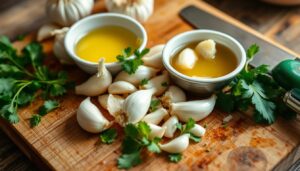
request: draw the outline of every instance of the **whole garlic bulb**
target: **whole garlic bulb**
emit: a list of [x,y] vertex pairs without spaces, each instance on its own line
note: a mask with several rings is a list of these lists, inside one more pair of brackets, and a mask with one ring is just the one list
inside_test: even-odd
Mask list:
[[113,12],[124,14],[132,17],[141,22],[144,22],[152,15],[154,6],[154,0],[105,0],[106,8],[107,6],[108,11]]
[[94,0],[48,0],[46,6],[46,11],[47,15],[50,19],[52,21],[62,26],[71,26],[72,24],[90,14],[91,14],[93,6],[94,6]]
[[140,121],[146,114],[150,106],[152,95],[153,95],[155,90],[154,89],[150,89],[148,90],[140,90],[133,93],[126,98],[123,105],[123,110],[125,113],[127,117],[127,123],[136,123]]
[[54,54],[62,64],[74,64],[74,61],[71,59],[66,51],[64,44],[64,42],[65,36],[69,29],[70,28],[65,27],[65,28],[59,30],[55,30],[51,32],[51,35],[55,36],[55,39],[53,47],[53,52]]
[[112,82],[112,77],[111,73],[107,70],[105,66],[104,60],[102,57],[99,62],[99,64],[98,73],[91,77],[85,82],[75,87],[75,93],[78,95],[93,96],[97,96],[102,94],[106,92],[109,86]]
[[182,135],[178,137],[177,137],[169,142],[165,144],[159,144],[161,150],[165,151],[169,153],[181,153],[187,149],[189,144],[189,140],[190,134],[184,134]]
[[170,107],[171,109],[170,113],[172,114],[170,115],[176,115],[181,121],[186,122],[191,118],[195,120],[196,121],[198,121],[205,118],[206,117],[213,111],[216,101],[217,97],[216,95],[212,95],[210,98],[202,100],[190,101],[186,102],[172,103]]
[[77,121],[81,128],[91,133],[98,133],[103,131],[107,129],[111,126],[110,122],[105,118],[97,107],[90,101],[90,96],[83,101],[81,103],[77,111]]

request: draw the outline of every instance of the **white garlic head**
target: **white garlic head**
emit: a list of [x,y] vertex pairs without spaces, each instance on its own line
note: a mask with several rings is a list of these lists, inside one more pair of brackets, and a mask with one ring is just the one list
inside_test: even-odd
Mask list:
[[46,12],[51,21],[58,24],[62,26],[71,26],[72,24],[90,14],[91,14],[93,6],[94,6],[94,0],[48,0],[46,6]]
[[157,45],[151,48],[148,54],[145,55],[142,59],[144,63],[145,66],[147,66],[155,68],[160,70],[163,69],[164,65],[163,67],[162,56],[162,52],[165,46],[164,44],[160,44],[162,45]]
[[206,40],[205,40],[201,42],[197,45],[195,49],[196,53],[202,56],[206,59],[214,59],[217,51],[216,48],[216,42],[214,40],[210,39]]
[[152,15],[154,6],[154,0],[105,0],[106,8],[107,6],[108,11],[122,14],[127,15],[141,22],[144,22]]
[[175,138],[169,142],[165,144],[159,144],[161,150],[165,151],[169,153],[181,153],[185,151],[188,147],[189,143],[189,140],[190,134],[182,134],[184,135],[179,135],[181,136]]
[[90,96],[83,101],[81,103],[77,111],[77,121],[81,128],[88,132],[93,133],[98,133],[103,131],[107,129],[111,126],[111,123],[104,117],[99,109],[90,101]]

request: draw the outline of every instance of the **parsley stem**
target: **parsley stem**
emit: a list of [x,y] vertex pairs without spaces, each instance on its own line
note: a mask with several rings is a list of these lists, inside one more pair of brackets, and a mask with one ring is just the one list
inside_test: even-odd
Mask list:
[[[15,101],[16,100],[23,89],[32,83],[33,82],[26,82],[28,83],[20,84],[21,85],[22,85],[18,90],[14,96],[11,102],[10,107],[12,107],[12,105],[14,105]],[[16,106],[13,106],[15,109]]]
[[9,57],[6,58],[8,59],[15,65],[24,73],[30,77],[33,77],[34,79],[34,75],[29,72],[23,67],[16,62],[13,58]]

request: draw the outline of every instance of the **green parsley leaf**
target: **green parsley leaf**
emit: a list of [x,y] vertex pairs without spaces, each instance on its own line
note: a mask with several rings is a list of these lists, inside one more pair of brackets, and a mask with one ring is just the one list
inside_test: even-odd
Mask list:
[[130,154],[124,154],[120,156],[117,160],[118,164],[118,168],[121,169],[129,169],[141,163],[142,161],[140,153],[140,151],[135,152]]
[[150,107],[150,111],[153,112],[157,110],[160,104],[160,101],[157,99],[153,99],[152,101],[151,99]]
[[176,126],[177,129],[180,130],[181,133],[183,133],[184,129],[182,124],[181,123],[177,123]]
[[222,110],[223,111],[228,113],[233,111],[235,107],[235,98],[234,96],[230,94],[226,94],[222,92],[218,92],[220,93],[217,93],[217,98],[218,96],[216,103],[216,107]]
[[184,128],[183,133],[188,133],[195,125],[195,121],[191,118],[190,117]]
[[112,129],[109,129],[105,131],[100,134],[100,139],[102,143],[109,144],[113,143],[117,137],[118,133],[117,135],[117,130],[114,128],[110,128]]
[[182,154],[178,153],[174,154],[169,154],[168,156],[170,161],[174,163],[178,163],[182,158]]
[[190,139],[195,142],[197,143],[201,141],[201,137],[199,137],[191,133],[190,134]]
[[151,132],[151,130],[149,126],[146,122],[139,122],[137,125],[139,132],[139,134],[143,137],[149,138],[148,137]]
[[256,55],[259,51],[259,46],[256,44],[254,44],[250,46],[247,51],[247,58],[250,59],[254,57],[254,55]]
[[158,144],[153,141],[151,141],[149,145],[148,144],[147,149],[151,152],[156,153],[160,153],[161,151],[158,145]]
[[21,35],[17,35],[16,39],[19,41],[25,40],[23,39],[27,36],[24,34],[19,34]]
[[39,113],[38,114],[42,116],[44,116],[48,113],[52,111],[60,106],[58,101],[54,100],[48,100],[44,102],[43,107],[42,105],[39,109]]
[[145,79],[147,78],[143,79],[140,83],[141,86],[148,84],[149,80],[150,79]]
[[125,154],[129,154],[140,150],[142,146],[136,139],[126,136],[123,141],[122,144],[122,153]]
[[39,125],[40,121],[41,123],[42,116],[35,114],[31,116],[33,117],[30,118],[30,126],[33,127],[37,127],[35,126]]
[[131,124],[127,124],[124,129],[126,137],[127,136],[133,138],[135,138],[139,136],[139,131],[135,125],[130,123]]

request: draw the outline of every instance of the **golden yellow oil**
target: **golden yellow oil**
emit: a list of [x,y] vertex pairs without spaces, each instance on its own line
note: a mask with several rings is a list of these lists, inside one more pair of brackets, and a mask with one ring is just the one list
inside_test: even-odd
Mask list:
[[[177,65],[177,61],[180,51],[177,53],[175,55],[171,60],[171,64],[176,70],[185,75],[193,77],[204,77],[213,78],[220,77],[226,75],[234,70],[237,66],[237,59],[235,55],[230,49],[225,46],[218,43],[217,42],[216,47],[217,52],[215,58],[216,59],[206,59],[200,55],[198,55],[198,59],[196,63],[192,69],[183,69]],[[196,43],[192,43],[185,47],[188,47],[194,50],[197,44]]]
[[100,58],[105,58],[106,63],[117,62],[116,56],[122,53],[122,49],[123,50],[128,47],[135,49],[139,47],[141,43],[141,41],[134,33],[127,29],[122,27],[116,26],[107,26],[99,28],[93,30],[86,35],[80,39],[75,48],[76,54],[81,58],[87,61],[94,62],[98,62]]

